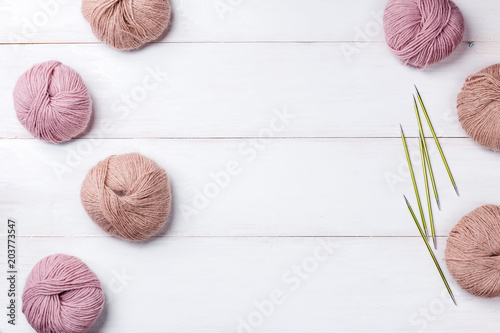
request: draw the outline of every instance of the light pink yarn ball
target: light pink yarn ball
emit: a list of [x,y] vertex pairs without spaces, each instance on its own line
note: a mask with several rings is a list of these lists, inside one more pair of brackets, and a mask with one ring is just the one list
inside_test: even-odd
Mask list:
[[92,111],[92,101],[87,88],[80,75],[73,69],[57,61],[48,61],[34,66],[22,75],[19,79],[14,90],[14,104],[19,121],[36,138],[49,142],[58,143],[70,140],[84,131],[87,127]]
[[27,279],[22,297],[22,310],[31,326],[39,333],[75,333],[86,332],[94,323],[100,314],[104,304],[104,296],[100,281],[85,263],[76,257],[62,254],[55,254],[47,257],[38,262],[33,268]]
[[462,41],[464,30],[464,18],[458,7],[452,1],[446,0],[390,0],[385,8],[384,17],[384,28],[386,36],[386,42],[394,54],[407,65],[423,68],[431,64],[441,61],[450,55]]

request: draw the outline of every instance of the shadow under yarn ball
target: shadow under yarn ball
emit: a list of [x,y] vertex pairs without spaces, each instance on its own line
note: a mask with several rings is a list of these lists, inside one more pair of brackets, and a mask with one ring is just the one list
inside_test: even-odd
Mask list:
[[461,91],[457,97],[457,106],[458,118],[463,128],[472,139],[481,145],[491,150],[500,151],[500,64],[496,64],[483,69],[477,73],[467,77]]
[[390,0],[385,8],[383,21],[387,44],[395,55],[405,64],[421,68],[440,61],[449,56],[462,42],[464,31],[464,18],[458,7],[452,1],[446,0]]
[[120,50],[131,50],[136,49],[160,37],[169,24],[171,16],[171,8],[169,0],[82,0],[82,13],[84,17],[90,24],[93,32],[96,37],[108,45]]
[[34,66],[22,75],[17,82],[13,93],[15,110],[18,118],[22,125],[36,138],[49,142],[58,143],[70,140],[80,134],[87,128],[92,112],[92,101],[87,88],[80,75],[73,69],[57,61],[48,61]]
[[104,301],[104,294],[99,279],[91,269],[81,260],[72,256],[61,254],[56,254],[44,258],[35,265],[27,278],[22,297],[22,310],[31,326],[39,333],[68,332],[80,333],[85,332],[93,325],[103,309]]
[[81,190],[81,201],[86,211],[93,221],[97,224],[106,232],[114,236],[131,241],[140,241],[145,240],[156,234],[165,224],[170,211],[171,197],[170,183],[166,172],[155,161],[137,153],[120,155],[113,155],[100,162],[89,171],[83,183]]
[[489,298],[500,296],[500,206],[492,205],[485,205],[479,207],[463,217],[451,231],[447,241],[445,256],[447,266],[451,274],[459,286],[472,295]]

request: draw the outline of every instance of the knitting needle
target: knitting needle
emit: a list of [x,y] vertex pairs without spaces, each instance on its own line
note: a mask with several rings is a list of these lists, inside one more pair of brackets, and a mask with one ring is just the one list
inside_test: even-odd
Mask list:
[[418,189],[410,157],[407,144],[401,124],[400,125],[401,133],[401,137],[402,139],[409,168],[415,193],[419,208],[423,226],[425,231],[425,235],[428,236],[427,229],[425,218],[423,211]]
[[436,266],[449,294],[453,301],[455,305],[457,305],[456,301],[451,289],[441,268],[425,236],[411,207],[405,195],[403,195],[407,206],[409,210],[423,240]]
[[441,210],[440,206],[440,202],[438,194],[434,176],[427,147],[424,134],[420,116],[415,96],[413,96],[414,102],[414,107],[418,124],[419,126],[419,133],[423,140],[423,147],[424,153],[426,157],[425,162],[426,160],[432,185],[434,194],[437,204],[439,210]]
[[456,184],[452,174],[441,146],[435,132],[427,112],[417,87],[414,85],[417,93],[417,97],[422,108],[422,110],[426,119],[433,136],[435,142],[437,146],[443,161],[446,169],[448,173],[449,177],[457,195],[459,196],[459,192]]
[[422,137],[419,132],[419,144],[421,160],[424,179],[426,195],[427,201],[428,211],[430,222],[431,232],[431,236],[433,240],[434,248],[437,249],[437,245],[436,240],[434,224],[430,194],[427,175],[426,160],[428,156],[425,155],[423,147],[423,141]]

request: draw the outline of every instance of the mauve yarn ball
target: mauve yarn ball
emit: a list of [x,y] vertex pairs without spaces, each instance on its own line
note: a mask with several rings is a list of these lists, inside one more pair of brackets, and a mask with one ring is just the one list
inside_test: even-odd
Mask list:
[[447,266],[451,274],[459,286],[471,294],[477,296],[489,298],[500,296],[500,206],[492,205],[484,205],[465,215],[451,231],[447,241],[445,255]]
[[27,279],[22,296],[22,310],[31,326],[39,333],[75,333],[86,332],[94,323],[102,311],[104,303],[104,294],[99,279],[85,263],[76,257],[62,254],[56,254],[47,257],[38,262],[33,268]]
[[158,38],[169,25],[171,14],[171,7],[168,0],[82,0],[82,12],[84,17],[90,24],[93,32],[96,37],[108,45],[121,50],[129,50],[136,49]]
[[14,104],[19,121],[34,137],[49,142],[58,143],[70,140],[80,134],[87,128],[92,112],[92,101],[86,85],[80,75],[73,69],[57,61],[48,61],[34,66],[22,75],[17,82],[13,93]]
[[481,145],[491,150],[500,151],[500,64],[495,64],[484,69],[477,73],[467,77],[461,91],[457,97],[457,106],[458,118],[463,128],[472,139]]
[[137,153],[120,155],[113,155],[100,162],[88,172],[81,189],[81,201],[86,211],[93,221],[97,224],[106,232],[114,236],[131,241],[141,241],[149,238],[157,233],[165,224],[170,211],[171,195],[171,189],[169,179],[166,172],[155,161]]
[[431,64],[441,61],[450,55],[462,41],[464,32],[464,18],[458,7],[452,1],[446,0],[390,0],[385,9],[383,21],[387,44],[396,56],[407,65],[423,68]]

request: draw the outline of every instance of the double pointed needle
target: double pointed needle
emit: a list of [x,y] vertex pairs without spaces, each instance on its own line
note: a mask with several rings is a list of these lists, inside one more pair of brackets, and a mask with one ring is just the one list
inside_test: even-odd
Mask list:
[[405,195],[404,197],[405,201],[408,208],[416,225],[423,240],[431,256],[440,275],[445,285],[447,290],[455,305],[457,305],[455,298],[449,285],[443,272],[425,236],[411,207]]
[[418,124],[419,128],[420,137],[422,138],[423,150],[426,157],[426,158],[422,161],[427,162],[427,166],[428,168],[432,186],[437,205],[439,210],[441,210],[440,205],[440,203],[434,176],[428,151],[426,143],[420,116],[415,96],[413,96],[414,102],[414,107]]
[[440,144],[433,127],[425,107],[417,87],[416,88],[416,84],[415,87],[417,93],[417,97],[421,106],[423,112],[428,124],[433,136],[435,142],[439,151],[450,179],[453,186],[457,195],[459,196],[459,193],[454,179],[444,154]]
[[409,169],[414,189],[422,221],[422,224],[424,228],[426,237],[428,235],[427,231],[427,227],[424,214],[423,211],[419,193],[411,161],[409,153],[407,144],[401,124],[400,123],[401,135],[401,136],[406,156]]
[[424,179],[426,195],[430,224],[431,232],[431,236],[433,240],[434,248],[437,249],[437,245],[436,240],[434,224],[430,194],[427,175],[426,161],[428,157],[427,155],[426,157],[423,147],[423,140],[421,135],[419,135],[419,144],[421,160]]

